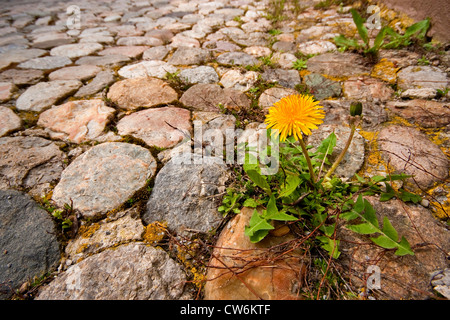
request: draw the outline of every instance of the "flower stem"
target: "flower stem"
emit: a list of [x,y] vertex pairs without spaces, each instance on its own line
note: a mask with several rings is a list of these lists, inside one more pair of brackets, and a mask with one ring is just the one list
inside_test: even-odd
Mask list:
[[339,164],[343,159],[350,145],[354,135],[356,129],[356,125],[352,123],[351,127],[351,131],[348,139],[344,148],[340,154],[326,174],[323,180],[324,181],[326,181],[336,169]]
[[305,144],[302,138],[301,138],[298,140],[302,149],[302,151],[305,157],[308,167],[310,173],[310,177],[313,184],[317,181],[316,180],[310,157],[309,157],[307,149]]

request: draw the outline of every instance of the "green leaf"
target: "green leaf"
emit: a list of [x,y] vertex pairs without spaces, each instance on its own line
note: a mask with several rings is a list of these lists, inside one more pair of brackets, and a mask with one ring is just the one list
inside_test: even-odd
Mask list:
[[256,208],[259,204],[257,201],[251,198],[249,198],[244,201],[243,206],[246,207]]
[[[389,249],[397,248],[395,255],[403,255],[407,254],[414,255],[408,242],[403,236],[401,242],[398,242],[398,234],[387,217],[384,217],[383,222],[383,228],[380,230],[378,221],[376,217],[375,211],[370,203],[367,199],[362,200],[362,196],[360,194],[352,212],[353,212],[352,219],[355,214],[364,222],[357,225],[346,225],[348,229],[361,234],[368,234],[379,233],[379,236],[370,238],[374,243],[384,248]],[[362,214],[361,205],[362,201],[364,204],[364,211]]]
[[382,193],[380,197],[380,201],[383,202],[387,201],[391,199],[395,196],[395,193]]
[[249,238],[252,243],[256,243],[261,241],[262,240],[268,235],[269,231],[270,230],[259,230],[255,232],[254,233],[254,234],[250,236],[249,237]]
[[383,230],[382,228],[383,233],[391,239],[395,241],[399,240],[398,239],[398,234],[394,227],[392,225],[387,217],[385,216],[383,220]]
[[350,9],[355,24],[357,28],[359,34],[362,39],[367,47],[369,46],[369,40],[368,31],[366,27],[364,25],[365,20],[361,17],[355,9]]
[[249,236],[249,237],[253,236],[256,232],[263,230],[270,230],[275,228],[270,224],[269,224],[267,220],[262,218],[258,213],[257,210],[254,210],[253,214],[249,222],[249,226],[246,226],[244,231],[245,235]]
[[411,201],[409,202],[417,203],[421,201],[422,199],[419,195],[412,193],[409,192],[403,189],[402,189],[400,193],[399,197],[402,201],[406,202]]
[[261,175],[255,170],[248,170],[246,172],[249,177],[257,186],[261,188],[269,195],[273,194],[272,193],[270,189],[270,186],[266,180],[266,177]]
[[348,48],[359,48],[360,46],[357,40],[355,39],[351,39],[347,38],[343,35],[340,35],[334,38],[334,40],[335,44],[339,47]]
[[292,192],[296,190],[301,181],[300,177],[297,175],[287,175],[285,182],[285,186],[284,187],[280,192],[278,196],[278,198],[285,197],[289,196]]
[[333,257],[331,258],[338,259],[340,255],[339,247],[340,241],[341,240],[335,240],[330,238],[326,236],[316,236],[316,239],[320,241],[321,243],[321,247],[328,252],[328,254]]
[[405,32],[404,36],[409,38],[414,35],[417,34],[417,38],[422,39],[420,38],[424,38],[430,26],[430,22],[429,18],[424,20],[420,21],[412,25],[405,30]]
[[360,223],[362,224],[352,225],[347,225],[346,228],[357,233],[362,234],[371,234],[375,233],[379,231],[379,229],[373,225],[369,223]]
[[383,27],[379,32],[375,38],[373,48],[372,46],[371,51],[376,52],[380,49],[384,42],[384,40],[386,36],[386,27]]
[[414,255],[414,253],[411,248],[409,243],[406,238],[402,237],[397,250],[395,253],[396,255],[401,256],[408,254],[410,255]]
[[370,238],[373,242],[381,247],[388,249],[392,249],[397,247],[398,244],[394,241],[388,237],[384,235],[381,235],[376,238],[372,237]]

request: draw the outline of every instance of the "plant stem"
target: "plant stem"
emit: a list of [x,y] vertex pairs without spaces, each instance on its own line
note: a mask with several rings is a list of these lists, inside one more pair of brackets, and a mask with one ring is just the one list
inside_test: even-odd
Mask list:
[[352,123],[351,127],[351,131],[348,139],[344,148],[340,154],[326,174],[323,180],[324,181],[326,181],[336,169],[339,164],[343,159],[350,145],[354,135],[356,129],[356,125]]
[[307,149],[305,144],[302,138],[301,138],[298,140],[302,149],[302,151],[304,155],[309,169],[310,175],[311,180],[313,184],[316,182],[314,171],[312,166],[310,157],[309,157]]

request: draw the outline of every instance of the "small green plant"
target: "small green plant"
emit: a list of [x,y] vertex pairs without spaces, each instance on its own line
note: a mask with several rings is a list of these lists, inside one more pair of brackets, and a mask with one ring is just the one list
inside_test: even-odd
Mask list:
[[419,58],[417,61],[419,66],[420,65],[425,66],[430,65],[430,61],[424,56],[421,57],[423,58]]
[[412,43],[413,39],[422,40],[424,39],[430,26],[430,20],[426,19],[418,22],[408,27],[403,35],[399,34],[395,30],[388,26],[382,27],[376,36],[373,44],[371,47],[368,30],[364,25],[365,21],[355,9],[350,10],[359,35],[362,41],[362,45],[358,39],[352,39],[348,38],[343,35],[340,35],[334,38],[334,40],[337,46],[345,50],[350,49],[362,50],[364,54],[377,54],[379,50],[383,48],[388,49],[393,49],[408,46]]
[[307,68],[307,60],[305,59],[297,59],[297,60],[293,62],[292,68],[296,70],[300,71]]
[[[245,181],[245,186],[232,190],[228,190],[219,211],[225,214],[232,212],[237,213],[243,207],[254,208],[253,214],[245,231],[251,242],[258,242],[265,238],[274,228],[274,221],[280,221],[289,224],[295,224],[309,233],[311,238],[334,259],[338,259],[341,253],[339,249],[340,241],[337,237],[337,229],[338,221],[346,220],[348,229],[360,234],[373,235],[371,241],[382,248],[395,250],[396,255],[414,254],[406,238],[400,237],[389,220],[384,216],[381,227],[371,203],[362,196],[380,194],[380,201],[386,201],[395,197],[406,202],[417,203],[421,201],[421,197],[404,189],[395,190],[392,186],[392,181],[405,180],[411,176],[402,174],[365,178],[355,175],[355,180],[344,181],[333,174],[346,153],[362,115],[362,103],[353,103],[350,108],[350,126],[352,130],[344,149],[332,164],[330,157],[336,145],[337,137],[333,132],[317,146],[306,145],[301,138],[290,135],[280,140],[279,153],[279,169],[274,175],[264,175],[261,170],[265,166],[250,152],[255,151],[248,147],[241,177]],[[273,141],[279,137],[269,128],[267,132],[267,138]],[[311,98],[303,97],[305,103],[315,106]],[[270,144],[264,154],[271,155],[272,148]],[[285,104],[294,103],[287,96]],[[319,112],[315,117],[321,117]]]
[[450,88],[446,87],[445,89],[437,89],[437,97],[440,98],[446,97],[450,89]]

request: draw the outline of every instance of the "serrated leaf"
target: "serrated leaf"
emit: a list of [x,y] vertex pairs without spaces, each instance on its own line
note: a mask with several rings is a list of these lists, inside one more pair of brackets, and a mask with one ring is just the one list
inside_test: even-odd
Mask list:
[[249,177],[257,186],[261,188],[269,195],[271,195],[272,194],[270,188],[270,186],[266,180],[265,176],[263,176],[255,170],[248,170],[246,172]]
[[278,196],[278,198],[285,197],[289,196],[292,192],[294,192],[300,183],[301,182],[301,178],[297,175],[287,175],[285,182],[285,186],[284,187],[280,192]]
[[394,241],[388,237],[382,234],[382,235],[379,236],[375,238],[373,237],[370,238],[373,242],[381,247],[388,249],[392,249],[397,247],[398,244]]
[[373,225],[369,223],[360,223],[362,224],[352,225],[347,225],[346,228],[357,233],[362,234],[371,234],[375,233],[379,231],[380,230]]
[[262,240],[268,235],[269,231],[270,230],[259,230],[255,232],[254,233],[254,234],[250,236],[249,237],[249,238],[252,243],[256,243],[261,241]]
[[250,237],[254,235],[257,232],[261,230],[270,230],[275,228],[267,221],[268,220],[262,218],[258,213],[257,210],[254,210],[253,214],[249,222],[249,226],[246,226],[244,231],[245,235],[249,236]]
[[358,216],[358,214],[352,210],[345,212],[340,214],[340,217],[346,220],[346,221],[350,221],[357,218]]
[[328,137],[321,142],[317,149],[316,153],[322,155],[321,159],[326,155],[331,155],[335,146],[336,146],[337,140],[337,138],[334,132],[331,132]]
[[379,225],[378,220],[376,216],[376,213],[372,206],[368,200],[364,199],[364,219],[369,222],[376,227],[379,228]]
[[399,240],[398,239],[398,234],[394,227],[392,225],[387,217],[385,216],[383,220],[383,230],[382,228],[383,233],[391,239],[395,241]]
[[398,246],[398,248],[396,252],[395,253],[396,255],[401,256],[408,254],[410,255],[414,255],[414,253],[411,248],[409,243],[406,238],[402,237],[402,238]]
[[354,206],[354,210],[358,213],[362,213],[364,209],[364,201],[361,195],[359,195],[356,202]]

